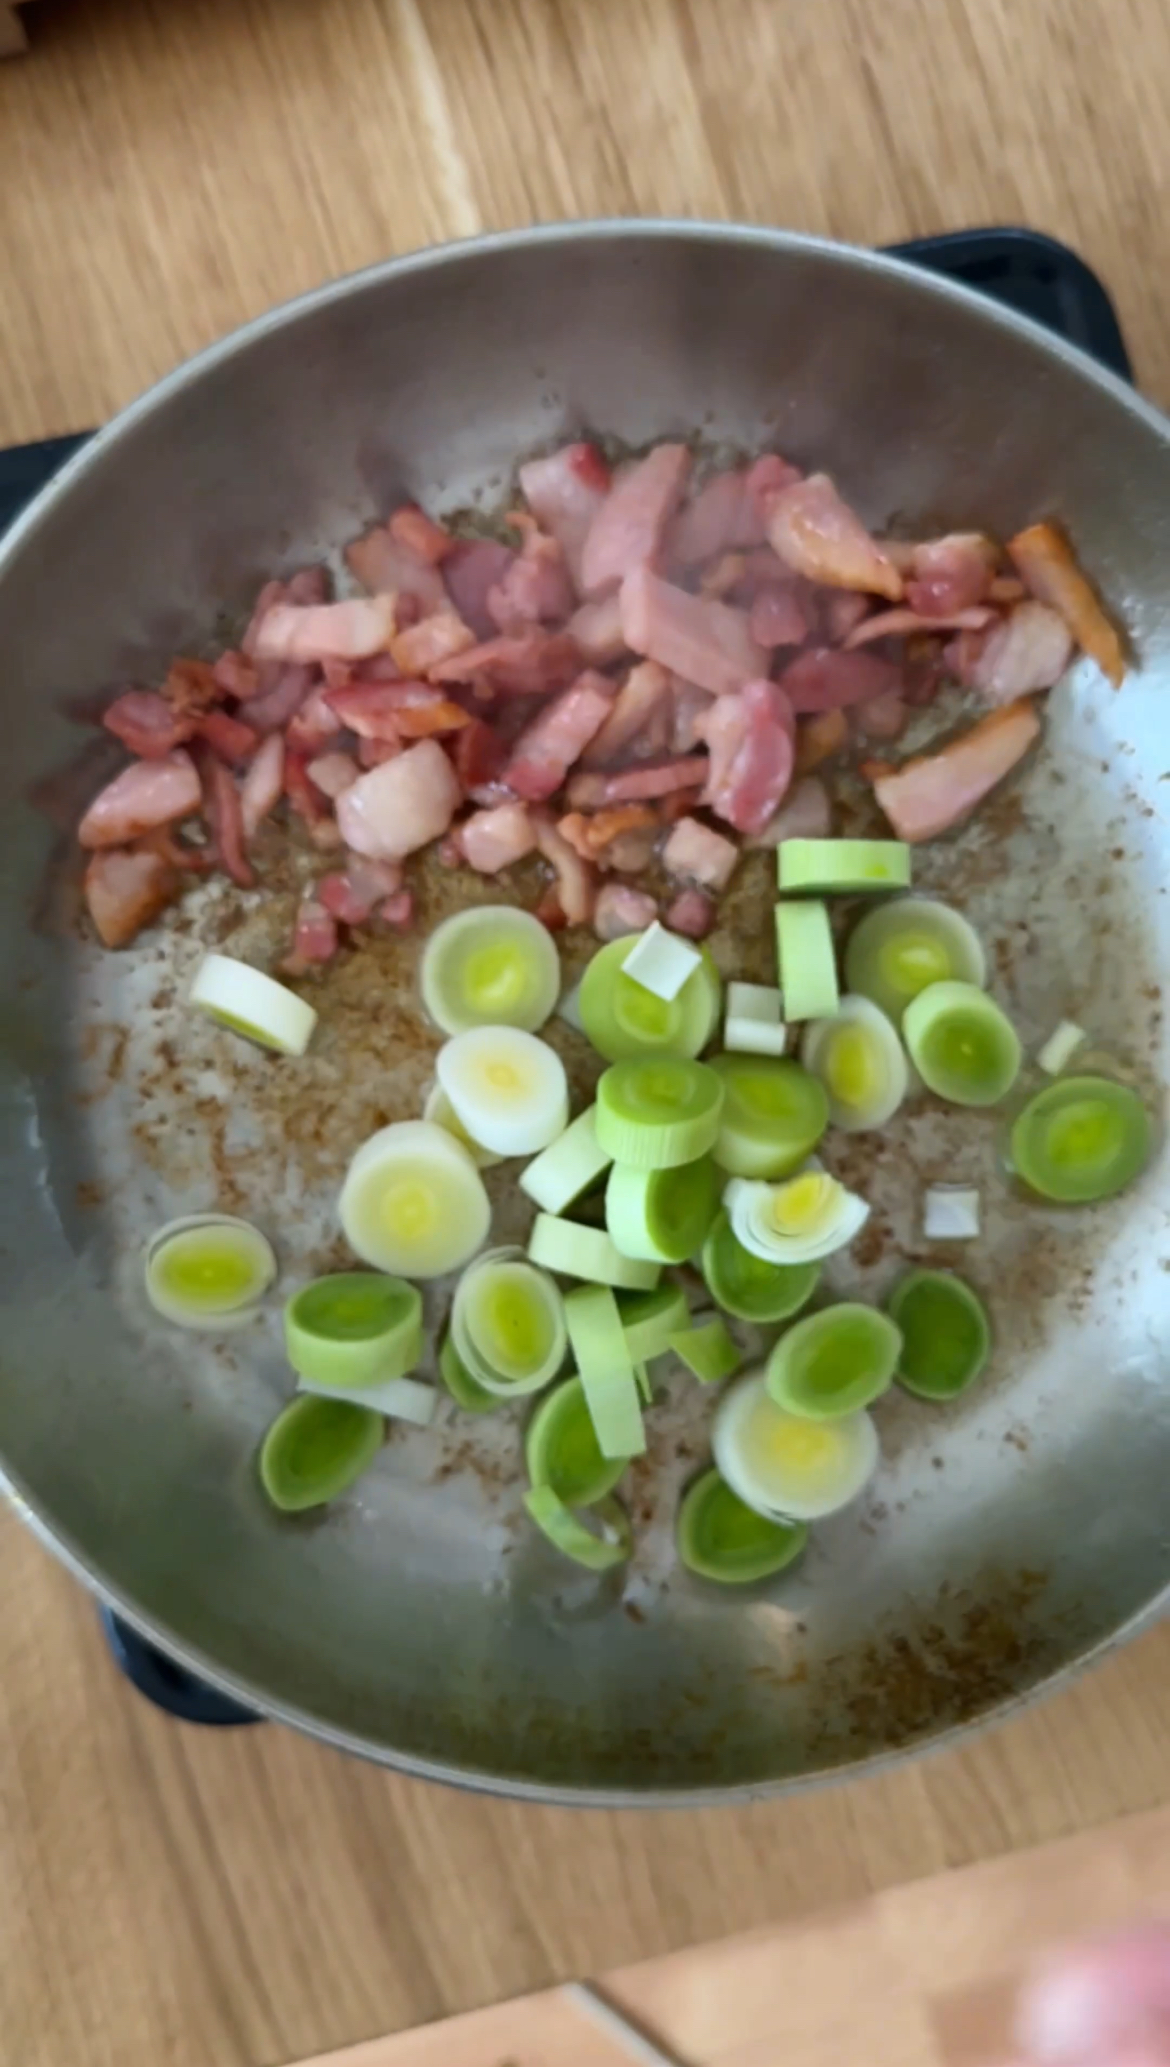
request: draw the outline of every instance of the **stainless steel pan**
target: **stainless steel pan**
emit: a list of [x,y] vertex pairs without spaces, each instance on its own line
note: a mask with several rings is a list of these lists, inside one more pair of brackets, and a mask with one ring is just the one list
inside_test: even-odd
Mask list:
[[[327,551],[403,491],[439,507],[498,501],[518,454],[586,424],[635,441],[678,430],[818,461],[878,523],[1016,526],[1055,511],[1134,634],[1142,669],[1117,696],[1084,664],[1053,698],[1044,753],[1023,784],[961,839],[925,853],[920,878],[958,896],[997,946],[999,989],[1033,1044],[1064,1014],[1079,1018],[1151,1087],[1166,1077],[1162,985],[1170,980],[1169,680],[1170,444],[1164,419],[1076,353],[960,290],[873,256],[748,229],[622,224],[532,231],[401,260],[281,309],[200,356],[123,415],[45,494],[0,551],[3,1029],[0,1051],[0,1459],[27,1517],[78,1572],[193,1669],[270,1714],[408,1770],[536,1797],[616,1802],[740,1797],[871,1762],[1001,1711],[1118,1639],[1158,1606],[1170,1581],[1169,1187],[1164,1162],[1110,1209],[1068,1216],[1010,1202],[996,1171],[996,1124],[914,1110],[878,1152],[854,1146],[847,1167],[878,1199],[881,1236],[846,1281],[879,1293],[915,1240],[922,1179],[970,1173],[995,1205],[970,1268],[992,1301],[999,1349],[983,1389],[950,1412],[899,1398],[881,1406],[884,1472],[868,1504],[822,1529],[803,1569],[752,1599],[721,1598],[674,1571],[669,1524],[678,1486],[701,1457],[706,1406],[681,1387],[656,1419],[652,1467],[634,1476],[640,1548],[624,1594],[567,1572],[519,1522],[519,1432],[463,1423],[393,1441],[357,1495],[317,1522],[282,1524],[263,1508],[251,1468],[257,1438],[287,1385],[274,1328],[207,1348],[152,1321],[138,1290],[141,1238],[169,1214],[218,1202],[267,1226],[293,1278],[339,1254],[331,1209],[344,1157],[367,1128],[416,1106],[430,1047],[414,1016],[412,954],[351,962],[329,988],[321,1036],[304,1068],[267,1062],[191,1021],[181,998],[204,939],[256,945],[266,921],[213,899],[127,955],[100,954],[69,925],[69,883],[28,791],[78,750],[60,698],[153,673],[245,608],[262,575]],[[728,966],[764,956],[747,889]]]

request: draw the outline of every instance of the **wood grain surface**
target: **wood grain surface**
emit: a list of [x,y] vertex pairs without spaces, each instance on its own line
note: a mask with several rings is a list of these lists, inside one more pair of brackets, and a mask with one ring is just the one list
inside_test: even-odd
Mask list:
[[[1028,221],[1074,242],[1114,289],[1144,386],[1170,401],[1170,339],[1161,253],[1170,171],[1162,117],[1170,79],[1170,18],[1158,0],[930,0],[546,0],[46,0],[29,15],[30,55],[0,67],[0,443],[96,423],[186,354],[272,302],[399,249],[500,224],[594,212],[732,215],[875,242],[987,220]],[[404,1783],[270,1728],[206,1734],[164,1722],[117,1680],[88,1601],[9,1515],[0,1527],[0,2059],[33,2067],[251,2067],[298,2057],[555,1981],[833,1904],[1159,1802],[1170,1778],[1170,1632],[1157,1632],[1053,1702],[946,1758],[756,1811],[643,1819],[526,1810]]]

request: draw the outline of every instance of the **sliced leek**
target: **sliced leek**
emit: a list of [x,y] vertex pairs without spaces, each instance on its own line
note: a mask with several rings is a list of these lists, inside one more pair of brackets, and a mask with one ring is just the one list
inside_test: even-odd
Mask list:
[[443,1341],[438,1360],[440,1377],[449,1394],[463,1411],[476,1415],[483,1415],[497,1411],[504,1403],[503,1396],[489,1391],[478,1383],[462,1360],[449,1332]]
[[942,1271],[913,1270],[901,1279],[887,1299],[887,1310],[903,1337],[896,1378],[903,1387],[921,1397],[941,1401],[957,1397],[982,1373],[990,1354],[991,1334],[987,1313],[976,1293],[961,1277]]
[[1059,1077],[1088,1037],[1084,1029],[1074,1022],[1065,1020],[1060,1022],[1038,1052],[1036,1060],[1039,1068],[1046,1074]]
[[1013,1123],[1010,1136],[1011,1160],[1018,1177],[1038,1195],[1064,1204],[1097,1202],[1115,1195],[1139,1175],[1148,1160],[1152,1144],[1149,1118],[1139,1096],[1129,1087],[1097,1075],[1081,1075],[1060,1078],[1031,1099]]
[[706,1384],[720,1383],[734,1373],[742,1362],[741,1353],[722,1319],[717,1318],[672,1336],[669,1345],[672,1351],[700,1382]]
[[473,1140],[459,1120],[445,1091],[436,1083],[427,1095],[423,1110],[423,1119],[444,1129],[466,1150],[477,1168],[481,1170],[498,1166],[505,1158]]
[[1021,1064],[1022,1052],[1018,1035],[1003,1010],[981,990],[972,984],[948,980],[923,989],[903,1014],[902,1031],[911,1059],[928,1089],[948,1102],[965,1106],[987,1106],[999,1103],[1013,1086]]
[[665,1284],[652,1291],[643,1293],[619,1293],[617,1303],[627,1350],[636,1368],[643,1366],[666,1352],[672,1336],[688,1326],[689,1312],[685,1295],[678,1285]]
[[444,921],[430,937],[423,957],[420,979],[423,1002],[431,1018],[449,1036],[483,1025],[511,1026],[534,1034],[554,1012],[560,989],[560,962],[550,933],[532,913],[512,906],[490,905],[463,910]]
[[797,1560],[808,1542],[808,1528],[804,1523],[765,1517],[744,1503],[714,1468],[692,1483],[680,1506],[676,1526],[676,1544],[681,1564],[698,1576],[722,1585],[749,1584],[774,1576]]
[[710,1038],[719,1018],[722,987],[707,949],[700,949],[700,963],[672,1001],[662,1000],[625,973],[624,966],[634,944],[627,935],[597,950],[587,968],[579,989],[578,1008],[583,1029],[593,1046],[610,1062],[656,1054],[683,1057],[696,1057]]
[[394,1123],[372,1136],[353,1157],[341,1192],[340,1215],[345,1237],[356,1254],[376,1268],[404,1277],[430,1279],[462,1267],[486,1240],[490,1224],[490,1202],[470,1156],[445,1129],[424,1121]]
[[629,1559],[632,1547],[632,1537],[628,1518],[615,1500],[607,1498],[588,1510],[588,1522],[579,1520],[548,1485],[533,1487],[525,1496],[524,1504],[531,1519],[556,1549],[579,1565],[598,1573],[612,1569]]
[[531,1419],[525,1437],[525,1460],[532,1485],[549,1485],[561,1501],[570,1506],[588,1506],[604,1498],[617,1484],[630,1460],[624,1457],[608,1458],[601,1452],[582,1382],[576,1377],[567,1380],[546,1396]]
[[303,1393],[286,1406],[269,1428],[259,1454],[259,1474],[269,1500],[280,1512],[295,1513],[325,1504],[349,1488],[374,1460],[384,1437],[384,1422],[379,1412],[344,1401]]
[[217,1024],[275,1052],[293,1056],[303,1056],[319,1016],[313,1007],[284,985],[250,965],[216,952],[206,955],[191,987],[190,1002]]
[[561,1214],[582,1195],[609,1167],[611,1158],[598,1144],[596,1128],[596,1109],[591,1105],[548,1147],[528,1165],[519,1178],[520,1187],[545,1213]]
[[565,1305],[569,1339],[600,1449],[604,1457],[628,1459],[643,1453],[646,1446],[639,1393],[615,1298],[607,1287],[582,1286],[567,1294]]
[[786,1412],[768,1394],[763,1371],[740,1376],[719,1401],[712,1428],[712,1445],[721,1476],[744,1503],[767,1518],[811,1521],[824,1518],[851,1504],[874,1474],[880,1457],[876,1429],[864,1410],[832,1421],[815,1421]]
[[456,1035],[443,1046],[436,1059],[436,1075],[459,1120],[473,1140],[502,1157],[536,1155],[564,1132],[568,1122],[568,1096],[564,1065],[553,1049],[530,1033],[508,1026],[484,1025]]
[[642,1170],[626,1164],[614,1164],[606,1188],[606,1224],[610,1236],[620,1254],[657,1263],[680,1264],[700,1250],[719,1205],[719,1177],[710,1155],[670,1170]]
[[956,1184],[929,1186],[924,1198],[923,1231],[925,1239],[938,1241],[971,1240],[978,1238],[981,1230],[980,1196],[977,1188]]
[[818,1262],[852,1243],[867,1220],[870,1210],[867,1203],[814,1163],[798,1175],[774,1184],[733,1178],[723,1192],[733,1234],[743,1247],[767,1263],[794,1265]]
[[638,937],[622,965],[624,974],[661,1001],[673,1004],[687,979],[701,966],[702,954],[691,942],[671,933],[656,920]]
[[439,1403],[439,1396],[434,1387],[413,1377],[402,1376],[360,1386],[318,1384],[301,1377],[298,1382],[298,1393],[345,1401],[372,1410],[381,1415],[421,1427],[430,1426]]
[[827,907],[821,902],[781,901],[775,909],[779,981],[789,1022],[831,1018],[838,1010],[839,994],[834,949]]
[[906,1097],[909,1079],[907,1063],[897,1031],[883,1011],[867,997],[846,994],[833,1018],[813,1020],[805,1027],[800,1054],[804,1066],[824,1085],[829,1104],[830,1123],[851,1132],[881,1128],[891,1119]]
[[709,1153],[717,1138],[725,1088],[715,1070],[697,1061],[663,1056],[618,1062],[603,1073],[597,1088],[597,1133],[599,1145],[617,1161],[644,1170],[667,1170],[692,1162]]
[[227,1215],[209,1213],[182,1217],[161,1228],[150,1240],[145,1257],[145,1282],[148,1299],[159,1314],[176,1325],[197,1331],[221,1331],[241,1326],[251,1317],[277,1277],[277,1262],[270,1243],[250,1222]]
[[557,1375],[564,1361],[567,1344],[565,1305],[559,1290],[547,1274],[513,1251],[478,1258],[465,1272],[455,1293],[450,1334],[463,1364],[481,1387],[504,1396],[521,1397],[543,1388]]
[[783,1054],[787,1039],[787,1029],[782,1020],[782,994],[776,987],[730,981],[727,985],[724,1046],[727,1051],[779,1056]]
[[897,1370],[902,1347],[901,1331],[885,1313],[859,1302],[842,1302],[799,1320],[779,1340],[769,1357],[766,1374],[768,1395],[787,1412],[815,1420],[837,1419],[868,1407],[888,1389]]
[[930,984],[953,979],[984,988],[987,980],[986,959],[978,934],[961,914],[935,899],[907,897],[878,905],[863,917],[850,935],[843,960],[849,991],[869,998],[899,1027],[906,1007]]
[[702,1268],[707,1287],[718,1306],[737,1317],[763,1325],[789,1319],[808,1303],[820,1279],[820,1265],[814,1262],[791,1265],[778,1264],[756,1256],[737,1240],[725,1209],[718,1215],[703,1247]]
[[911,878],[911,849],[905,842],[827,838],[782,840],[778,847],[778,880],[781,891],[828,894],[908,888]]
[[370,1272],[333,1273],[303,1287],[285,1304],[284,1321],[286,1352],[293,1371],[316,1387],[357,1388],[403,1377],[419,1363],[423,1347],[422,1302],[418,1290],[401,1279]]
[[717,1164],[732,1175],[762,1178],[786,1175],[800,1167],[821,1138],[828,1123],[828,1099],[823,1086],[794,1060],[737,1055],[714,1056],[709,1066],[723,1079],[724,1094],[719,1131],[712,1153]]
[[538,1212],[531,1232],[527,1252],[530,1260],[558,1274],[591,1281],[597,1284],[638,1291],[650,1291],[657,1285],[660,1274],[658,1265],[621,1256],[606,1232]]

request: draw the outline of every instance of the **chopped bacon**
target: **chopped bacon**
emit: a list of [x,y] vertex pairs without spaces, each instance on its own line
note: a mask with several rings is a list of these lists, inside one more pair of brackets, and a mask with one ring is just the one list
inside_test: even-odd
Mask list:
[[519,513],[510,520],[525,532],[521,550],[488,593],[486,608],[494,627],[505,632],[544,622],[561,623],[572,613],[577,598],[561,543],[546,533],[525,513]]
[[409,888],[403,888],[384,900],[378,908],[376,916],[383,923],[400,932],[408,930],[413,921],[415,909],[414,894]]
[[536,630],[520,635],[502,635],[454,655],[428,670],[434,682],[474,683],[481,678],[497,691],[511,695],[545,694],[566,687],[580,669],[580,657],[575,641],[564,633]]
[[909,721],[911,709],[897,688],[893,688],[866,703],[854,706],[851,713],[853,723],[857,730],[867,738],[889,741],[899,737]]
[[497,627],[488,607],[488,595],[505,577],[515,556],[510,548],[494,540],[457,541],[443,564],[443,577],[449,599],[459,617],[470,627],[478,640],[489,640]]
[[800,646],[813,629],[810,613],[798,588],[795,584],[785,587],[762,587],[752,603],[749,615],[749,633],[759,646],[769,650],[785,645]]
[[216,676],[214,667],[205,662],[188,658],[176,658],[170,665],[161,693],[176,713],[182,716],[199,716],[211,709],[222,700],[224,692]]
[[632,751],[654,715],[665,708],[671,692],[671,675],[655,661],[647,661],[634,666],[611,703],[600,728],[581,756],[584,767],[601,768],[613,765],[628,751]]
[[216,684],[223,694],[239,701],[245,701],[257,694],[260,686],[260,672],[256,663],[240,651],[228,649],[213,663],[213,673]]
[[519,468],[519,483],[526,500],[541,527],[559,541],[576,585],[580,587],[581,561],[586,539],[594,518],[607,499],[611,478],[609,466],[597,446],[583,441],[572,444],[545,458],[531,461]]
[[[544,809],[532,811],[531,817],[539,851],[556,871],[556,903],[564,923],[570,925],[587,925],[591,919],[596,891],[594,872],[561,835],[551,817]],[[537,915],[550,924],[545,911],[538,908]]]
[[482,719],[473,717],[467,726],[457,733],[450,743],[456,773],[464,794],[481,801],[479,793],[489,785],[498,784],[508,756],[508,747],[500,735]]
[[200,810],[202,795],[198,774],[189,755],[181,747],[161,760],[135,761],[110,782],[89,805],[77,831],[81,846],[88,848],[123,846],[154,829],[180,820]]
[[632,803],[605,808],[592,815],[575,812],[568,813],[558,821],[558,832],[584,859],[599,862],[604,868],[612,865],[610,851],[612,844],[633,834],[648,832],[652,835],[657,832],[658,820],[655,811],[646,804]]
[[361,776],[337,801],[337,821],[344,841],[352,850],[376,859],[397,860],[445,834],[461,799],[461,791],[450,761],[437,741],[425,738],[391,760]]
[[706,755],[698,755],[610,774],[590,771],[578,773],[570,778],[566,793],[571,809],[598,810],[611,804],[665,798],[673,791],[695,787],[706,781],[709,763]]
[[800,654],[787,666],[780,678],[794,710],[799,714],[842,707],[871,700],[897,684],[899,671],[890,661],[864,651],[852,652],[820,647],[811,648]]
[[716,924],[717,910],[713,900],[702,891],[693,887],[681,891],[670,903],[664,917],[664,923],[671,931],[696,940],[703,940]]
[[911,608],[897,608],[868,615],[843,640],[843,650],[850,651],[884,637],[955,630],[981,630],[993,621],[995,613],[987,606],[974,606],[956,611],[948,616],[923,614]]
[[667,743],[669,751],[676,756],[689,755],[702,740],[700,721],[711,706],[711,693],[675,675],[672,679],[671,713],[672,717],[670,736]]
[[240,792],[229,768],[212,754],[207,752],[203,761],[204,807],[215,850],[224,869],[242,889],[255,886],[256,877],[246,854]]
[[566,630],[574,639],[585,662],[597,666],[606,666],[622,658],[627,651],[622,625],[620,594],[616,592],[608,596],[581,604],[568,620]]
[[295,974],[312,965],[328,963],[336,953],[339,945],[336,920],[332,913],[311,895],[302,900],[297,914],[292,952],[284,964],[286,972]]
[[1026,697],[990,713],[937,752],[915,757],[893,772],[878,775],[873,784],[876,799],[899,838],[914,843],[932,838],[964,819],[1011,770],[1039,737],[1041,726],[1032,702]]
[[150,850],[114,847],[93,853],[85,870],[84,891],[87,906],[101,942],[111,950],[127,946],[145,926],[149,925],[179,893],[182,877],[164,857]]
[[662,855],[663,866],[669,874],[677,878],[688,879],[713,891],[721,891],[730,879],[739,858],[739,850],[735,843],[689,816],[679,820],[668,836]]
[[747,573],[748,562],[743,552],[727,552],[708,565],[701,574],[698,586],[700,595],[707,597],[723,598],[729,595],[744,583]]
[[425,705],[442,701],[442,692],[423,682],[405,684],[397,681],[393,683],[352,683],[342,688],[324,692],[324,700],[334,715],[334,726],[339,725],[365,739],[398,741],[400,737],[397,720],[404,703],[409,700]]
[[664,581],[644,567],[631,574],[621,585],[622,624],[627,645],[635,652],[654,659],[664,667],[714,694],[733,692],[766,670],[767,655],[751,636],[747,614],[719,600],[696,597]]
[[257,750],[260,736],[254,728],[219,710],[208,713],[197,721],[195,728],[197,734],[221,760],[231,765],[247,764]]
[[287,729],[288,744],[296,750],[319,755],[340,737],[341,725],[330,701],[328,689],[313,689],[289,723]]
[[1127,673],[1127,659],[1122,639],[1104,611],[1088,579],[1080,570],[1068,541],[1052,523],[1039,523],[1023,530],[1008,541],[1008,554],[1034,598],[1060,612],[1078,646],[1092,658],[1115,687],[1120,687]]
[[1073,655],[1073,638],[1062,615],[1043,603],[1028,600],[1013,606],[1005,620],[989,633],[970,666],[969,681],[987,701],[998,704],[1010,703],[1020,696],[1052,688],[1064,673]]
[[800,720],[797,729],[796,756],[794,772],[797,777],[803,776],[845,748],[849,738],[849,727],[844,711],[839,708],[831,708]]
[[765,533],[771,509],[778,495],[802,480],[801,471],[775,454],[764,454],[751,463],[747,471],[746,484],[748,495],[758,511]]
[[321,794],[309,778],[307,772],[309,756],[286,747],[284,762],[284,793],[292,809],[305,825],[312,843],[323,852],[342,844],[341,834],[331,811],[327,809]]
[[996,576],[990,583],[987,593],[987,600],[994,605],[1022,601],[1029,591],[1022,581],[1012,576]]
[[275,604],[265,616],[256,634],[255,651],[257,658],[295,662],[317,662],[327,658],[355,660],[379,653],[389,648],[396,626],[394,597],[379,595],[320,605]]
[[392,658],[404,676],[422,676],[452,656],[463,652],[476,644],[475,634],[449,606],[431,616],[425,617],[412,627],[392,638],[389,643]]
[[[901,690],[906,702],[914,708],[924,707],[932,702],[942,684],[945,668],[943,643],[938,637],[913,634],[907,638],[903,653]],[[977,635],[960,633],[959,640]]]
[[253,660],[255,653],[255,644],[260,626],[271,608],[276,604],[287,600],[286,583],[273,579],[264,583],[259,590],[249,622],[241,638],[240,651],[245,660]]
[[336,920],[349,925],[363,924],[382,900],[397,893],[402,884],[402,869],[394,864],[372,860],[357,854],[349,856],[345,870],[326,874],[315,886],[315,896],[320,905]]
[[388,738],[380,739],[361,738],[358,744],[357,755],[360,768],[366,770],[375,768],[394,758],[403,751],[403,742],[396,733],[393,739]]
[[473,813],[459,829],[459,841],[462,853],[471,867],[480,873],[493,874],[525,858],[536,848],[536,833],[525,803],[511,802]]
[[319,564],[296,571],[287,581],[273,579],[264,583],[259,591],[249,623],[240,641],[241,651],[246,658],[254,658],[256,638],[261,624],[273,605],[286,603],[304,606],[322,604],[328,600],[331,590],[330,576],[324,565]]
[[314,686],[315,670],[310,667],[297,664],[283,665],[265,665],[261,672],[260,691],[248,704],[248,722],[256,730],[263,733],[283,728],[305,703]]
[[440,696],[431,702],[404,703],[397,712],[395,722],[398,733],[404,740],[456,733],[472,724],[473,718],[463,707],[449,699]]
[[544,801],[560,788],[569,769],[606,722],[613,704],[613,684],[593,671],[586,671],[567,689],[552,699],[522,733],[501,778],[520,798],[530,802]]
[[665,443],[656,446],[615,481],[610,493],[593,518],[583,545],[580,569],[581,586],[587,597],[598,597],[618,588],[635,568],[656,565],[666,528],[681,502],[691,467],[691,454],[685,445]]
[[417,558],[433,565],[439,565],[451,552],[454,542],[449,533],[431,518],[416,504],[402,505],[392,513],[386,527],[392,540]]
[[996,548],[986,536],[978,533],[955,533],[913,546],[909,575],[905,584],[905,598],[910,610],[928,617],[947,620],[986,599],[997,560]]
[[375,526],[346,547],[345,559],[356,579],[370,595],[408,599],[422,615],[440,610],[446,599],[443,577],[435,566],[391,536],[387,527]]
[[903,581],[897,569],[842,498],[827,475],[817,473],[782,490],[770,503],[768,514],[768,539],[784,563],[810,580],[827,586],[878,593],[895,602],[903,597]]
[[795,758],[795,718],[784,688],[763,678],[750,683],[737,695],[718,698],[700,723],[710,748],[710,768],[703,800],[719,816],[743,834],[757,833],[766,825],[790,786]]
[[593,915],[594,932],[601,941],[608,942],[627,935],[644,931],[658,916],[658,907],[653,897],[626,885],[608,883],[598,892]]
[[358,764],[352,756],[342,751],[330,751],[316,757],[308,763],[306,771],[308,778],[323,795],[334,801],[358,778],[360,772]]
[[284,790],[285,741],[280,733],[271,733],[262,742],[242,782],[240,795],[241,815],[245,836],[248,840],[254,836],[259,826],[275,807]]
[[757,498],[749,489],[749,468],[739,467],[713,474],[679,512],[667,531],[663,555],[668,564],[688,569],[717,559],[722,554],[763,544],[765,536],[763,514]]
[[136,756],[146,759],[162,758],[191,738],[195,729],[195,718],[177,713],[169,701],[156,692],[131,689],[120,694],[102,715],[102,724]]
[[821,590],[817,598],[823,629],[825,643],[831,646],[844,644],[850,636],[871,614],[871,598],[849,591]]
[[797,838],[825,838],[831,833],[831,808],[828,794],[822,782],[814,776],[807,776],[796,781],[767,823],[746,842],[752,848],[776,848],[783,840]]

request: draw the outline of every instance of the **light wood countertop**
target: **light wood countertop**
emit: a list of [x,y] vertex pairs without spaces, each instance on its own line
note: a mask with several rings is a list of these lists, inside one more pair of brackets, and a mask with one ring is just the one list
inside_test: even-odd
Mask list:
[[[277,300],[398,249],[538,217],[635,212],[747,217],[874,243],[986,221],[1025,221],[1072,241],[1114,291],[1143,387],[1170,403],[1170,330],[1164,262],[1170,165],[1164,146],[1170,19],[1157,1],[886,0],[433,0],[45,0],[28,16],[32,53],[0,68],[0,444],[97,423],[190,351]],[[272,1728],[203,1734],[162,1720],[117,1679],[88,1601],[8,1515],[0,1525],[0,2060],[41,2067],[257,2067],[829,1904],[1158,1803],[1170,1785],[1170,1631],[1158,1631],[1057,1699],[955,1753],[872,1780],[749,1811],[642,1818],[523,1809],[401,1782]]]

